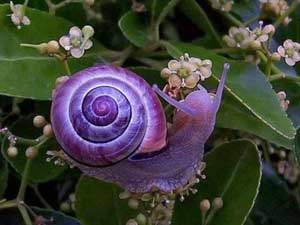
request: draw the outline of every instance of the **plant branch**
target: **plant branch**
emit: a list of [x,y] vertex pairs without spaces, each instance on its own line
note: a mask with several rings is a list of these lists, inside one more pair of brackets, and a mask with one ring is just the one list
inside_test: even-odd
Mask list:
[[278,73],[280,74],[275,74],[271,76],[270,76],[269,80],[270,82],[283,79],[290,80],[298,82],[300,82],[300,77],[298,76],[293,76],[282,73]]
[[32,186],[32,187],[36,195],[42,204],[48,209],[53,209],[50,204],[46,201],[39,191],[37,186],[36,185]]
[[17,197],[17,201],[23,201],[24,199],[26,188],[28,183],[28,179],[29,171],[31,166],[31,162],[32,162],[29,158],[26,162],[24,170],[22,176],[21,184],[19,190]]
[[26,209],[23,205],[19,205],[18,208],[23,218],[25,225],[32,225],[32,223],[29,215]]
[[242,27],[245,25],[231,14],[229,13],[224,13],[226,12],[222,13],[223,16],[234,24],[235,26]]

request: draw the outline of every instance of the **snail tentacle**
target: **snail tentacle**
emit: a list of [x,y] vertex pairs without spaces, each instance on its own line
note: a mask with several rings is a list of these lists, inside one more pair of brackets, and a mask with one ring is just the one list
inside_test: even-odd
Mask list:
[[152,87],[153,90],[162,98],[170,104],[182,111],[191,116],[195,116],[196,115],[196,111],[192,109],[194,108],[189,107],[185,104],[176,100],[165,93],[159,89],[157,85],[155,83]]

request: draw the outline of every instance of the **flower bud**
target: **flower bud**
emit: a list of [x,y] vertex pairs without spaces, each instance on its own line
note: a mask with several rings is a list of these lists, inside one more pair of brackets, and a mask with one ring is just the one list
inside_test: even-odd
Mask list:
[[38,154],[38,149],[35,147],[30,147],[26,149],[25,154],[28,159],[34,159]]
[[285,159],[286,157],[286,152],[282,150],[280,152],[279,150],[279,155],[281,159]]
[[14,146],[10,146],[7,150],[7,155],[11,158],[15,158],[18,154],[18,149]]
[[119,195],[119,198],[122,199],[127,199],[131,197],[131,193],[127,191],[123,191],[125,192],[121,192]]
[[69,79],[69,76],[61,76],[57,78],[55,82],[55,87],[57,87]]
[[172,74],[171,70],[167,68],[165,68],[161,70],[161,77],[165,79],[169,78]]
[[261,42],[256,40],[254,41],[250,44],[250,45],[252,49],[257,50],[261,48]]
[[47,137],[52,137],[53,133],[52,127],[51,124],[48,124],[44,126],[43,130],[43,134]]
[[139,206],[139,201],[135,199],[131,198],[130,200],[129,198],[128,205],[129,207],[133,209],[137,209]]
[[69,212],[71,208],[69,203],[65,202],[64,202],[60,205],[60,209],[65,212]]
[[219,209],[223,207],[223,202],[222,198],[218,197],[214,199],[212,203],[212,208],[217,209]]
[[263,30],[266,34],[273,35],[275,32],[275,27],[271,24],[267,25],[263,28]]
[[94,31],[93,27],[89,25],[87,25],[82,28],[82,32],[85,38],[87,39],[93,36],[95,32]]
[[209,210],[211,206],[211,205],[208,199],[205,199],[201,201],[200,204],[200,209],[202,213],[202,214],[206,214],[207,210],[208,212]]
[[133,219],[131,219],[127,221],[126,225],[138,225],[138,223]]
[[140,213],[141,214],[138,214],[136,218],[136,222],[140,225],[146,225],[147,221],[147,219],[144,214]]
[[292,20],[290,17],[285,17],[283,21],[283,25],[287,26]]
[[47,53],[50,54],[54,54],[59,52],[59,43],[57,41],[53,40],[51,42],[50,40],[47,44]]
[[46,125],[46,123],[47,123],[45,118],[43,116],[39,115],[38,115],[34,117],[33,120],[33,125],[38,128],[40,128]]
[[95,0],[86,0],[84,1],[87,5],[92,6],[94,4]]
[[153,197],[151,193],[146,193],[142,195],[141,200],[146,202],[151,200]]
[[272,53],[271,57],[272,61],[280,61],[281,57],[279,53],[275,52],[273,53]]

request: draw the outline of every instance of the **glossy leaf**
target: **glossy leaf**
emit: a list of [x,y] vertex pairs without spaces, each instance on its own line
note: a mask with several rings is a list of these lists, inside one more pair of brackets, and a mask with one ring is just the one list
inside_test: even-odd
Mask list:
[[[66,74],[63,64],[52,57],[42,56],[35,49],[20,47],[20,43],[40,44],[38,43],[47,42],[51,40],[57,40],[62,36],[68,33],[69,29],[73,24],[59,17],[52,16],[45,12],[28,8],[25,13],[31,19],[31,25],[22,27],[22,29],[17,29],[11,21],[9,16],[10,12],[9,5],[0,5],[0,43],[0,67],[1,73],[0,94],[4,95],[43,100],[47,100],[51,99],[51,94],[56,78]],[[95,63],[98,57],[99,52],[102,48],[95,41],[92,50],[88,50],[86,54],[79,60],[71,59],[70,62],[71,71],[74,72],[91,65]]]
[[140,76],[144,79],[150,84],[154,84],[163,85],[165,84],[165,81],[161,78],[160,73],[158,70],[146,67],[130,67],[129,69],[131,70]]
[[[32,161],[29,171],[29,181],[39,183],[46,182],[55,178],[63,172],[66,168],[65,166],[63,167],[55,165],[53,161],[51,162],[46,162],[47,157],[46,152],[48,150],[58,150],[59,148],[58,144],[53,140],[49,140],[40,148],[38,156]],[[18,153],[17,157],[13,158],[8,158],[6,151],[9,145],[7,139],[2,142],[1,149],[2,153],[6,159],[10,164],[19,174],[23,173],[27,159],[25,155],[25,151],[28,146],[21,145],[17,145]],[[13,134],[21,136],[27,138],[36,138],[41,134],[41,130],[38,129],[32,126],[32,117],[28,117],[28,118],[17,121],[10,129]]]
[[0,200],[1,198],[1,197],[6,189],[7,185],[8,171],[8,169],[6,161],[5,162],[1,155],[0,154]]
[[152,7],[152,21],[156,24],[154,25],[159,26],[163,21],[167,15],[180,1],[181,0],[153,0]]
[[133,44],[140,48],[145,47],[145,46],[148,41],[148,37],[147,22],[143,20],[142,16],[135,13],[131,11],[129,11],[120,18],[119,22],[119,26],[125,37]]
[[127,204],[127,200],[120,200],[119,197],[120,189],[116,186],[112,184],[103,182],[89,177],[83,176],[79,181],[76,188],[76,214],[79,219],[83,225],[124,225],[128,219],[132,218],[133,212],[128,208]]
[[275,93],[262,72],[255,66],[246,62],[230,60],[216,54],[209,50],[191,44],[181,43],[169,44],[171,43],[164,43],[170,55],[176,58],[186,52],[190,54],[190,56],[198,57],[202,59],[211,59],[213,62],[213,79],[218,80],[225,62],[230,63],[231,67],[226,83],[226,90],[245,107],[265,124],[280,135],[288,139],[293,139],[295,135],[295,129],[284,111],[280,107],[279,102]]
[[234,129],[244,131],[258,136],[262,138],[278,145],[284,147],[288,149],[293,149],[293,141],[286,138],[279,134],[264,123],[262,123],[260,119],[254,116],[252,112],[245,107],[236,99],[228,93],[226,93],[222,101],[221,106],[218,113],[217,120],[217,125],[218,127]]
[[200,182],[197,186],[198,191],[196,195],[188,197],[183,203],[177,201],[175,208],[173,220],[172,224],[177,225],[187,224],[192,225],[197,225],[201,224],[201,215],[199,207],[200,202],[204,199],[208,199],[211,201],[216,197],[221,197],[224,204],[222,208],[216,212],[214,216],[208,215],[210,225],[242,225],[246,220],[248,215],[254,204],[255,199],[257,195],[260,182],[261,170],[260,157],[255,145],[248,141],[240,140],[224,144],[216,148],[206,155],[204,159],[207,166],[204,172],[206,179]]

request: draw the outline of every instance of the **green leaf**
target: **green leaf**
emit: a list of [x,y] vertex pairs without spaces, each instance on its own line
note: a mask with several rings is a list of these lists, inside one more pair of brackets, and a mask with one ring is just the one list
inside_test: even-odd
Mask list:
[[223,68],[223,64],[227,62],[231,64],[231,68],[227,79],[225,89],[237,100],[252,113],[263,123],[282,136],[288,139],[293,139],[295,135],[295,129],[284,111],[280,107],[279,102],[275,93],[262,72],[254,65],[241,61],[236,61],[230,60],[216,54],[211,51],[195,45],[183,43],[178,43],[172,44],[164,42],[168,52],[172,56],[176,58],[186,52],[195,57],[211,59],[213,63],[213,78],[218,81]]
[[4,161],[4,160],[0,154],[0,200],[3,194],[6,189],[7,185],[8,173],[8,169],[6,161]]
[[236,99],[228,93],[225,93],[222,102],[221,106],[218,112],[217,121],[217,125],[218,127],[234,129],[244,131],[258,136],[262,138],[278,145],[284,147],[288,149],[293,149],[294,147],[293,141],[286,138],[279,134],[264,123],[262,123],[260,119],[254,116],[252,112],[245,107]]
[[[52,139],[47,142],[40,148],[38,156],[32,161],[29,172],[29,180],[32,182],[39,183],[46,182],[55,178],[63,172],[67,168],[65,167],[54,165],[54,162],[46,162],[47,157],[46,152],[48,150],[58,150],[59,148],[58,144]],[[32,126],[32,117],[26,117],[28,118],[18,120],[9,130],[15,135],[20,136],[27,138],[35,138],[42,134],[40,130]],[[4,139],[1,146],[2,153],[6,159],[10,164],[19,174],[23,173],[27,159],[25,155],[25,151],[28,146],[21,145],[17,145],[18,153],[17,157],[13,158],[9,158],[6,151],[9,145],[8,140]]]
[[148,32],[147,27],[148,27],[147,23],[142,16],[134,13],[135,12],[129,11],[122,16],[119,21],[119,26],[124,35],[130,42],[138,47],[143,48],[147,44],[148,40]]
[[198,193],[195,195],[187,198],[183,203],[179,202],[176,203],[172,224],[177,225],[181,225],[185,224],[192,225],[197,225],[201,224],[201,215],[199,207],[200,202],[204,199],[208,199],[211,201],[216,197],[222,197],[224,206],[216,212],[214,216],[208,215],[210,225],[242,225],[245,221],[254,204],[255,199],[258,193],[261,175],[261,166],[259,154],[255,145],[248,141],[243,140],[239,140],[224,144],[216,148],[206,155],[204,159],[207,166],[203,173],[208,177],[197,185]]
[[170,11],[181,1],[179,0],[153,0],[152,7],[152,20],[155,24],[155,26],[159,27],[159,26],[165,18]]
[[[61,62],[58,62],[55,58],[40,55],[35,49],[20,47],[20,43],[40,44],[38,43],[47,42],[51,40],[57,40],[62,36],[68,33],[69,29],[73,24],[59,17],[52,16],[45,12],[28,8],[26,10],[26,15],[31,19],[31,25],[27,26],[23,26],[19,31],[7,15],[11,13],[8,4],[0,6],[0,69],[1,73],[0,94],[34,99],[47,100],[51,99],[51,94],[56,78],[65,74],[66,72]],[[93,64],[98,58],[97,54],[102,48],[95,41],[93,48],[87,51],[85,55],[80,59],[69,59],[70,63],[71,71],[74,72]]]
[[132,210],[128,208],[126,200],[120,200],[119,197],[120,189],[115,185],[103,182],[90,177],[83,176],[79,181],[76,188],[76,214],[79,219],[83,225],[124,225],[126,222],[133,214]]
[[156,84],[161,85],[165,84],[165,80],[162,79],[160,75],[160,71],[157,70],[152,68],[146,67],[130,67],[130,71],[131,70],[140,76],[144,79],[150,84]]

